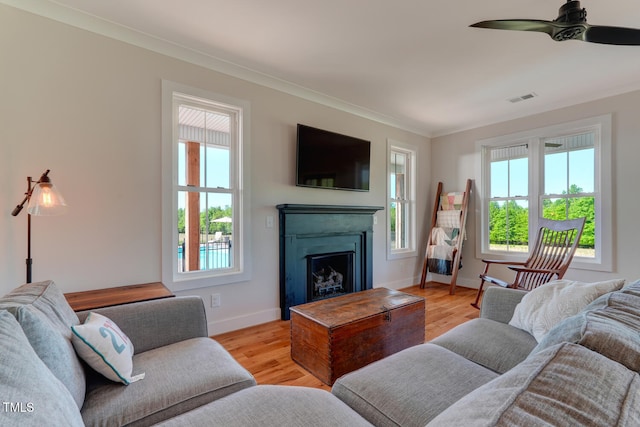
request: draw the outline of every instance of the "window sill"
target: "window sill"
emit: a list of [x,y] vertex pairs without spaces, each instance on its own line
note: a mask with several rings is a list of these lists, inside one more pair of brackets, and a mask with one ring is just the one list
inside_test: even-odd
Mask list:
[[417,251],[413,250],[408,250],[404,251],[399,251],[387,252],[387,260],[392,260],[409,258],[416,257],[417,255]]

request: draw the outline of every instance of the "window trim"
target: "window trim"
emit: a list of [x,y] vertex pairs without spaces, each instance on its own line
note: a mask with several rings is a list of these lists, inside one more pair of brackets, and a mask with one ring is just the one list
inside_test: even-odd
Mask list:
[[[386,175],[387,187],[386,246],[387,260],[399,259],[417,256],[416,215],[416,197],[417,175],[417,151],[415,147],[409,144],[397,141],[391,139],[387,139],[387,152],[386,157],[387,171]],[[390,154],[394,151],[400,152],[408,155],[407,173],[408,177],[405,190],[408,197],[408,209],[409,221],[407,236],[408,244],[406,248],[398,249],[392,249],[391,244],[391,210],[387,208],[391,202],[391,194],[392,194],[390,178],[391,171],[389,165]]]
[[[249,189],[250,177],[250,102],[166,80],[162,80],[162,214],[162,251],[161,266],[163,283],[173,291],[181,291],[251,280],[251,237],[250,193]],[[189,98],[209,100],[214,104],[222,104],[239,111],[239,147],[233,156],[231,170],[236,172],[238,197],[237,206],[234,206],[234,216],[237,216],[237,222],[234,226],[234,238],[241,246],[239,253],[238,268],[223,271],[207,270],[186,273],[177,273],[177,251],[178,237],[174,230],[177,223],[178,195],[178,149],[177,136],[174,132],[175,113],[174,108],[174,94]]]
[[[486,165],[488,161],[486,147],[493,147],[526,144],[532,145],[529,173],[529,213],[530,235],[536,228],[541,204],[544,175],[541,164],[543,153],[541,143],[544,139],[587,131],[596,131],[596,138],[594,142],[595,172],[595,222],[596,256],[592,259],[575,255],[570,268],[609,272],[613,271],[613,233],[612,184],[613,180],[612,163],[612,114],[598,116],[491,138],[476,141],[477,160],[476,165],[476,176],[481,178],[478,186],[480,207],[479,213],[476,217],[476,227],[478,234],[476,241],[476,258],[484,258],[526,260],[526,254],[520,255],[488,250],[488,231],[484,224],[488,223],[488,198],[490,182]],[[530,236],[530,243],[536,236]]]

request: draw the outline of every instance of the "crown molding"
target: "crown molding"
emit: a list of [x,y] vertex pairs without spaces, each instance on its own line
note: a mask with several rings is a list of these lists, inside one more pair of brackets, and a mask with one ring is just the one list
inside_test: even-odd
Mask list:
[[53,1],[45,0],[0,0],[0,3],[94,33],[180,60],[210,69],[217,72],[263,86],[370,120],[427,137],[431,137],[431,132],[416,123],[411,123],[373,111],[345,101],[284,80],[266,74],[173,42],[150,35],[59,4]]

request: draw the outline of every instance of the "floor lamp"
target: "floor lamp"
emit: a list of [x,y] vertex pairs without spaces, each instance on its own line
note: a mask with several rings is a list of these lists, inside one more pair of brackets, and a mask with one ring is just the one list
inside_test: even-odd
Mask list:
[[31,237],[31,216],[48,216],[59,215],[65,212],[66,205],[65,200],[53,184],[48,176],[50,170],[46,170],[41,176],[38,181],[34,183],[32,177],[27,177],[28,185],[27,191],[23,200],[12,212],[12,216],[17,216],[22,210],[25,204],[28,202],[27,211],[28,215],[27,222],[27,248],[26,271],[26,283],[31,283],[32,279]]

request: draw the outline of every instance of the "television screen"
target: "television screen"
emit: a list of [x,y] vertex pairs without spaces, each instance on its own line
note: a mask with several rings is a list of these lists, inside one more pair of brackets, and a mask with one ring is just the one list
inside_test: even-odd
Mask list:
[[360,191],[369,191],[370,159],[370,141],[360,139],[304,125],[298,123],[297,132],[297,150],[296,185],[301,186]]

